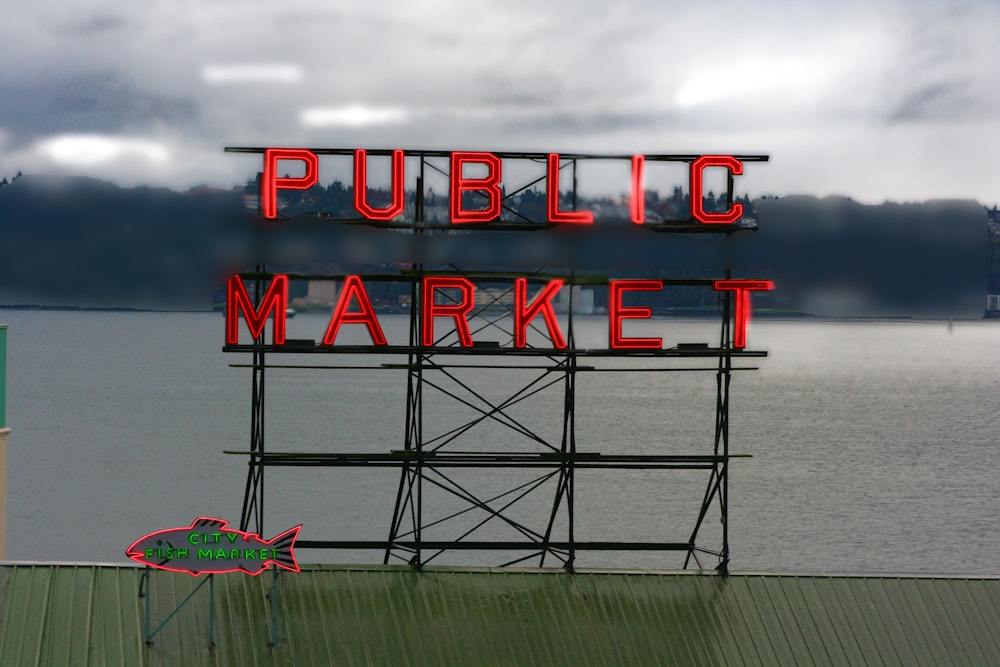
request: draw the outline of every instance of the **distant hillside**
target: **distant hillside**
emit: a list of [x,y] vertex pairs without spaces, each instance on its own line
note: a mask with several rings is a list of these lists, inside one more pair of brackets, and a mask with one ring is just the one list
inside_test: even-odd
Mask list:
[[0,234],[4,255],[0,265],[0,304],[31,304],[97,307],[208,308],[215,285],[230,271],[240,268],[247,251],[240,248],[248,239],[239,193],[199,192],[183,193],[151,188],[123,188],[95,179],[24,176],[0,189]]
[[[615,214],[621,202],[582,202],[581,206],[607,212],[616,220],[584,228],[572,225],[526,233],[481,232],[423,238],[396,231],[336,223],[306,214],[285,221],[261,223],[247,211],[243,191],[194,191],[183,193],[151,188],[124,188],[92,179],[24,176],[0,188],[0,241],[6,255],[0,265],[0,304],[33,304],[88,307],[209,308],[214,290],[227,276],[260,262],[287,270],[405,263],[419,259],[427,263],[527,268],[568,266],[620,275],[719,277],[727,267],[738,276],[773,278],[779,289],[756,303],[828,315],[978,317],[983,311],[990,272],[986,209],[974,201],[953,201],[865,206],[844,198],[787,197],[752,201],[759,228],[728,237],[662,234],[628,223]],[[670,199],[654,199],[664,217],[684,208],[683,194],[675,193]],[[306,194],[298,204],[320,204]]]
[[734,239],[737,249],[733,253],[750,266],[769,267],[799,310],[820,314],[863,316],[889,316],[978,317],[984,312],[986,288],[990,270],[986,210],[977,202],[965,200],[944,200],[913,204],[885,204],[869,207],[841,197],[796,196],[755,202],[761,231]]

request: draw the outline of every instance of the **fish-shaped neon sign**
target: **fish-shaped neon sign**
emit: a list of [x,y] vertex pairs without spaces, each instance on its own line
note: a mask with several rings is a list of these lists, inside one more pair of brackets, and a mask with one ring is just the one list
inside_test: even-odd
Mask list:
[[199,516],[190,526],[167,529],[151,533],[135,541],[126,551],[128,557],[139,563],[150,567],[194,575],[218,573],[241,572],[252,575],[257,575],[272,566],[296,572],[300,569],[293,551],[294,542],[301,528],[301,523],[268,541],[262,540],[259,535],[229,528],[226,520]]

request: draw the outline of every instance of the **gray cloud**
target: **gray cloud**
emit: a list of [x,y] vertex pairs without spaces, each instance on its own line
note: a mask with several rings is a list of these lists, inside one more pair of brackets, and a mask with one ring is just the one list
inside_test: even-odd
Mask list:
[[0,123],[10,133],[13,145],[23,145],[51,134],[98,132],[110,133],[142,131],[157,123],[180,126],[196,124],[200,110],[194,99],[154,93],[137,89],[116,72],[104,70],[70,75],[55,81],[44,81],[33,78],[23,78],[7,85],[0,97]]
[[935,5],[921,5],[906,15],[902,28],[903,42],[897,61],[891,69],[887,88],[891,101],[886,117],[889,123],[959,123],[981,119],[993,112],[1000,100],[995,85],[989,84],[1000,75],[997,59],[989,57],[982,49],[994,40],[988,27],[1000,18],[996,7],[972,2],[960,2]]
[[538,108],[552,105],[554,101],[564,98],[570,93],[566,81],[548,73],[528,72],[521,75],[510,73],[489,73],[476,83],[480,91],[478,101],[487,107],[496,106],[515,108]]
[[49,112],[54,116],[70,116],[66,119],[69,123],[86,125],[96,124],[103,128],[156,121],[165,121],[172,124],[190,123],[196,120],[198,113],[197,104],[192,100],[145,92],[138,90],[111,71],[100,71],[81,74],[65,80],[57,87],[49,106]]
[[555,136],[577,135],[584,133],[612,133],[624,130],[641,130],[667,126],[671,122],[671,115],[650,111],[620,112],[599,110],[595,111],[559,112],[539,113],[506,121],[505,125],[510,128],[549,133]]
[[[780,194],[792,189],[881,199],[954,194],[995,200],[995,181],[977,171],[926,168],[925,164],[991,166],[986,155],[1000,151],[999,68],[991,27],[1000,24],[1000,7],[992,0],[967,1],[956,14],[948,7],[887,0],[840,3],[754,4],[724,1],[707,6],[645,0],[612,4],[563,0],[511,0],[500,7],[465,2],[329,4],[298,0],[272,4],[219,1],[209,3],[107,0],[98,12],[67,0],[37,0],[0,25],[0,37],[11,55],[0,81],[0,172],[47,164],[29,147],[55,134],[90,133],[164,141],[172,155],[198,155],[198,162],[177,158],[162,166],[162,185],[228,185],[246,179],[241,162],[221,153],[224,145],[286,145],[620,151],[774,152],[761,188]],[[263,81],[212,87],[200,74],[206,65],[279,62],[302,68],[302,82],[281,86]],[[362,128],[306,127],[300,122],[304,109],[352,107],[404,109],[409,123]],[[863,164],[884,165],[892,155],[893,171],[865,171]],[[116,176],[115,165],[102,165],[102,178]]]
[[974,94],[968,81],[941,81],[923,85],[907,94],[890,113],[888,118],[889,122],[901,122],[946,120],[953,121],[959,119],[977,117],[982,110],[982,106]]
[[58,18],[51,23],[51,30],[61,37],[81,37],[88,38],[92,37],[109,38],[108,33],[119,32],[129,27],[130,21],[121,14],[113,13],[98,13],[90,16],[77,16],[64,19]]

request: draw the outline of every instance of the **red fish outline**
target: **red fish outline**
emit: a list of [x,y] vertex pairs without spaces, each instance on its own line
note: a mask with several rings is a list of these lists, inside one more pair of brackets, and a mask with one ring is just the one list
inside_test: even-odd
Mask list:
[[[133,542],[126,551],[126,555],[131,559],[147,567],[197,576],[201,574],[222,574],[238,572],[255,576],[266,570],[271,569],[272,564],[283,569],[295,572],[301,571],[293,550],[295,540],[303,524],[297,525],[267,541],[263,540],[258,534],[227,528],[229,520],[203,516],[195,519],[190,526],[164,529],[147,534]],[[176,567],[167,564],[176,560],[184,561],[191,560],[201,564],[215,562],[215,559],[179,559],[169,558],[159,564],[146,559],[145,550],[138,547],[139,544],[157,537],[180,533],[190,534],[206,528],[228,535],[238,535],[237,539],[256,545],[256,549],[276,550],[283,559],[269,558],[258,562],[262,564],[255,572],[240,566],[224,569],[203,568],[195,570],[190,567]],[[184,544],[184,548],[196,548],[201,545]],[[219,547],[238,543],[230,540]]]

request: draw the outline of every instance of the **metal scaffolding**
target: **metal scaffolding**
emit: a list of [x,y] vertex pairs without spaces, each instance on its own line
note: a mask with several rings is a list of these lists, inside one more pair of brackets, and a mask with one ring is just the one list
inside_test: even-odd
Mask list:
[[[452,331],[425,346],[421,336],[422,313],[435,294],[421,293],[425,276],[455,276],[482,283],[526,278],[536,284],[558,277],[568,286],[609,284],[607,276],[579,275],[574,269],[522,271],[413,264],[404,269],[360,275],[363,281],[391,280],[410,283],[408,344],[379,346],[319,345],[307,340],[284,345],[266,344],[262,335],[249,344],[227,344],[223,351],[252,355],[251,437],[249,450],[234,452],[249,457],[240,529],[263,534],[265,468],[272,467],[319,467],[394,468],[400,472],[386,537],[372,540],[300,539],[298,548],[380,550],[384,563],[405,562],[418,569],[451,550],[509,552],[499,566],[532,562],[542,567],[549,561],[572,571],[579,551],[660,551],[684,553],[683,567],[729,569],[729,463],[738,456],[730,453],[729,432],[730,383],[735,359],[764,357],[767,353],[733,346],[734,292],[718,292],[720,320],[718,344],[681,344],[667,349],[596,349],[577,346],[572,298],[567,312],[566,348],[528,344],[523,348],[481,343],[463,348]],[[406,372],[405,433],[400,448],[376,452],[285,452],[268,450],[265,435],[265,376],[273,354],[394,355],[400,361],[371,365]],[[715,425],[712,445],[690,454],[645,454],[581,451],[576,442],[577,375],[601,370],[626,373],[699,371],[715,373]],[[592,541],[576,539],[575,489],[579,470],[699,470],[707,476],[694,527],[672,540]],[[549,437],[513,414],[516,406],[550,388],[562,395],[557,437]],[[530,471],[530,478],[498,494],[474,487],[454,473],[479,468]],[[499,400],[473,387],[463,374],[494,369],[514,370],[525,378],[512,392]],[[431,434],[424,429],[431,409],[424,397],[431,391],[450,397],[474,415],[455,419],[442,432]],[[468,443],[470,430],[486,424],[509,432],[529,445],[504,451],[486,451]],[[412,234],[447,235],[450,229],[424,225],[424,174],[439,154],[419,151],[420,159]],[[511,313],[498,296],[471,312],[468,319],[511,336],[504,319]],[[524,498],[548,493],[545,512],[527,522],[512,510]],[[431,490],[451,497],[455,511],[443,517],[428,517],[424,501]],[[688,234],[705,232],[704,226],[687,221],[672,221],[653,231]],[[709,545],[700,540],[709,517],[716,515],[721,523],[721,542]],[[270,273],[262,265],[240,277],[254,282],[258,303]],[[662,279],[664,285],[712,288],[713,279]],[[481,527],[502,525],[515,539],[481,539]],[[291,279],[344,280],[345,274],[286,274]],[[647,360],[644,368],[601,366],[627,357]],[[488,227],[517,230],[546,223],[526,219]],[[575,173],[576,160],[589,156],[565,156]],[[659,156],[677,161],[690,160],[697,156]],[[677,360],[700,360],[693,365],[679,366]],[[510,154],[527,160],[539,157],[532,154]],[[576,182],[573,178],[573,205],[575,209]],[[734,225],[723,234],[739,230]]]

